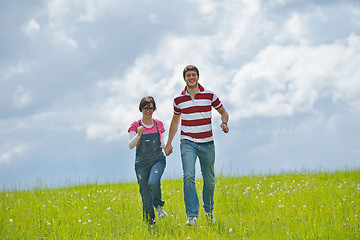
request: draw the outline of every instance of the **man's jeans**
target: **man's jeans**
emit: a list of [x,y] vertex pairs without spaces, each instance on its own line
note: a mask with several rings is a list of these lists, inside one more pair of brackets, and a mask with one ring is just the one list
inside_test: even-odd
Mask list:
[[184,198],[187,216],[190,217],[198,217],[199,213],[199,201],[196,189],[195,182],[195,165],[197,157],[199,158],[201,170],[203,178],[203,206],[205,211],[212,214],[214,207],[214,202],[215,178],[214,168],[215,158],[215,148],[214,143],[203,144],[199,144],[186,140],[182,139],[180,145],[182,162],[183,170],[183,180]]

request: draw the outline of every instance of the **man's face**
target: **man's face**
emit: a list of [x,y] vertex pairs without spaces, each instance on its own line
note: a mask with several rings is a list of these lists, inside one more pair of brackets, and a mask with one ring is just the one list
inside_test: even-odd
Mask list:
[[185,79],[184,79],[188,88],[196,88],[198,84],[199,76],[198,76],[196,71],[192,70],[190,70],[185,73]]

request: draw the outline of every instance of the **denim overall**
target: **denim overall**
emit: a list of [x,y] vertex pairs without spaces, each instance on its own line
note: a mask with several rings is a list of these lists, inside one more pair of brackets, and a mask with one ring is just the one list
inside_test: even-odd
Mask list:
[[[143,208],[143,219],[149,222],[149,223],[153,223],[155,218],[154,207],[163,206],[165,202],[161,200],[161,187],[160,180],[164,171],[166,165],[165,156],[162,150],[161,146],[160,135],[157,123],[154,121],[157,129],[157,133],[147,134],[143,134],[140,139],[140,143],[136,149],[135,170],[142,200]],[[141,126],[141,123],[139,119],[139,126]]]

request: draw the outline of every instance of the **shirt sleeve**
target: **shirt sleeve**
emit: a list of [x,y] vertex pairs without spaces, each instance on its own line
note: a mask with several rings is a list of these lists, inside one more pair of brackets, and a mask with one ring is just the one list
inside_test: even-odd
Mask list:
[[137,133],[137,129],[139,126],[138,121],[133,121],[128,130],[128,134],[129,133],[132,131],[135,131],[133,132]]
[[158,120],[156,120],[156,121],[158,125],[159,131],[160,133],[164,133],[165,131],[164,125],[163,125],[162,121]]
[[215,109],[219,109],[222,105],[222,103],[215,93],[213,93],[213,96],[212,105]]
[[181,110],[176,103],[174,99],[173,104],[174,114],[179,115],[181,114]]
[[130,131],[129,134],[129,141],[128,145],[130,149],[134,148],[137,144],[140,138],[140,136],[134,131]]

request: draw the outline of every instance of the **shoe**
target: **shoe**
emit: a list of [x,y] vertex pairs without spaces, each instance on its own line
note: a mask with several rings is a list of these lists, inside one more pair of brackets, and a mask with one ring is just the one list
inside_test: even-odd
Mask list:
[[162,207],[163,206],[158,205],[160,206],[155,207],[155,209],[158,215],[159,219],[163,218],[167,216],[166,211],[165,213]]
[[211,213],[205,212],[206,217],[209,223],[215,223],[216,221],[214,215],[214,213]]
[[151,226],[155,225],[156,224],[155,220],[154,220],[148,219],[150,220],[147,220],[148,225]]
[[197,224],[197,217],[195,216],[193,217],[188,217],[188,218],[185,224],[187,226],[196,226]]

